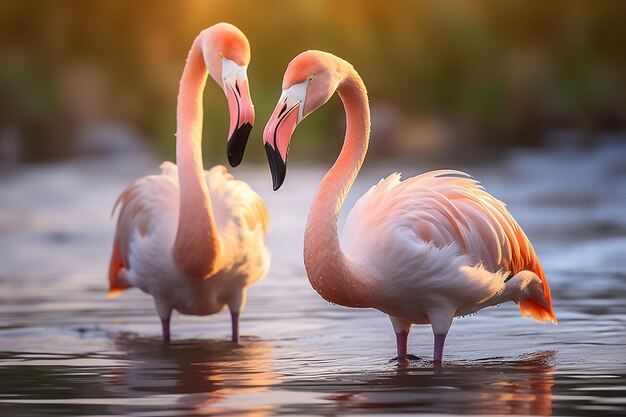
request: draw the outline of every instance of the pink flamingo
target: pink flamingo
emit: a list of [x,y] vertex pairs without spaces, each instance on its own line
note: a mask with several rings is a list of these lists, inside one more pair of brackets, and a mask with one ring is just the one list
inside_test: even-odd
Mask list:
[[483,308],[512,300],[518,304],[522,314],[541,322],[556,320],[552,307],[549,287],[536,255],[528,239],[502,203],[486,192],[476,180],[459,171],[445,170],[430,172],[402,181],[397,172],[382,180],[361,197],[347,217],[340,244],[337,221],[345,196],[353,183],[367,152],[370,133],[370,117],[366,87],[353,66],[334,55],[317,51],[307,51],[297,56],[289,65],[284,76],[282,95],[264,130],[264,142],[273,179],[274,191],[281,186],[285,177],[289,143],[297,124],[322,105],[337,91],[345,106],[347,129],[342,149],[338,159],[322,180],[309,211],[304,240],[304,261],[309,280],[314,289],[327,301],[349,307],[378,309],[389,316],[396,334],[398,358],[406,358],[408,337],[412,324],[431,324],[434,335],[434,364],[441,364],[445,339],[454,316],[470,314]]
[[245,304],[247,287],[265,276],[269,267],[269,255],[265,245],[265,234],[269,225],[267,210],[262,200],[246,183],[234,179],[224,166],[218,165],[207,171],[203,170],[201,141],[203,117],[202,98],[208,72],[226,93],[231,119],[228,146],[229,160],[233,166],[240,162],[246,142],[254,121],[254,111],[250,96],[246,72],[250,57],[249,43],[242,32],[231,24],[219,23],[201,32],[191,47],[180,83],[177,110],[177,165],[167,162],[161,164],[162,174],[142,177],[126,188],[116,203],[120,208],[109,271],[110,295],[116,295],[128,287],[137,287],[154,297],[156,308],[162,322],[163,340],[170,341],[170,318],[172,310],[191,315],[205,315],[217,313],[227,305],[231,313],[233,342],[239,340],[239,315]]

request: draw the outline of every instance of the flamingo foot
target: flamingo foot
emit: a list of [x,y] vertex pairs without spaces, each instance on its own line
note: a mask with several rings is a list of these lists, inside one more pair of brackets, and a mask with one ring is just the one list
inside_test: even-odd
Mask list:
[[231,326],[232,332],[231,341],[234,343],[239,343],[239,312],[232,312],[231,310]]
[[170,318],[165,318],[167,319],[161,319],[162,327],[162,332],[163,342],[168,343],[170,342]]

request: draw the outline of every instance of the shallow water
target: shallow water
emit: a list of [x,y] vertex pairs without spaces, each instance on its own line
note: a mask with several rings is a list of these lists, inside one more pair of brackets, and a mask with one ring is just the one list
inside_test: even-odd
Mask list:
[[[292,163],[284,188],[272,194],[267,167],[236,169],[236,175],[249,181],[264,197],[273,220],[269,243],[273,257],[272,271],[265,280],[251,288],[241,325],[243,336],[240,346],[229,343],[230,322],[227,311],[210,317],[173,316],[173,344],[165,347],[160,340],[160,326],[150,297],[134,289],[114,299],[106,299],[106,271],[114,222],[107,217],[118,193],[133,177],[155,171],[156,163],[140,156],[112,161],[83,160],[56,166],[41,166],[0,173],[0,288],[0,415],[122,415],[145,416],[176,415],[383,415],[409,413],[463,414],[626,415],[626,148],[613,145],[594,151],[551,150],[540,153],[516,153],[494,166],[467,169],[492,193],[505,201],[534,243],[551,285],[559,326],[541,325],[521,318],[514,305],[507,304],[455,320],[447,340],[443,372],[432,370],[432,333],[426,325],[413,327],[409,351],[421,358],[403,366],[389,360],[395,355],[395,338],[387,318],[374,310],[352,310],[327,304],[308,285],[301,259],[303,227],[311,198],[324,169],[320,167],[299,168]],[[347,202],[348,207],[376,180],[390,172],[389,166],[366,166]],[[403,167],[407,176],[432,167]]]

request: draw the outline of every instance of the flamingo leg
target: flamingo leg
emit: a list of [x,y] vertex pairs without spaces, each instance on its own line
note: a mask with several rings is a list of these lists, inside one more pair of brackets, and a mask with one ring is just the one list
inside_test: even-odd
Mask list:
[[231,328],[232,332],[231,340],[234,344],[239,342],[239,321],[240,313],[243,309],[245,305],[246,297],[246,289],[244,288],[240,292],[235,294],[231,299],[228,304],[231,315]]
[[162,329],[162,334],[163,340],[166,344],[170,342],[170,317],[166,317],[168,318],[163,318],[161,319]]
[[172,312],[172,308],[168,304],[164,302],[160,299],[155,298],[155,303],[156,309],[158,314],[161,319],[162,329],[162,335],[164,343],[170,343],[170,319]]
[[231,326],[232,332],[231,341],[234,343],[239,343],[239,318],[240,314],[237,310],[237,312],[231,311]]
[[402,331],[404,332],[396,333],[397,355],[399,359],[402,358],[406,357],[408,350],[408,337],[409,333]]
[[445,342],[446,334],[435,334],[434,337],[434,353],[433,360],[436,365],[441,365],[443,356],[444,344]]
[[400,360],[410,359],[408,355],[408,336],[410,332],[412,324],[409,322],[399,318],[391,316],[389,316],[391,322],[396,335],[397,355],[397,359]]
[[440,308],[427,315],[429,319],[433,330],[434,338],[434,347],[433,362],[436,368],[441,368],[442,364],[444,345],[446,337],[451,325],[456,309],[452,307],[444,308],[444,306],[440,306]]

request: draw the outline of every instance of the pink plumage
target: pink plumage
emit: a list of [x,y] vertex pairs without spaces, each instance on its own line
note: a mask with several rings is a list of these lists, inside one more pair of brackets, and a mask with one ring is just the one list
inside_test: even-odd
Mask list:
[[225,92],[229,105],[231,119],[228,146],[228,157],[233,166],[241,161],[247,137],[254,122],[254,111],[249,92],[246,70],[250,57],[248,41],[240,30],[229,24],[221,23],[202,31],[193,43],[181,79],[177,110],[177,165],[167,162],[161,164],[162,174],[142,177],[126,188],[115,205],[119,213],[109,271],[109,295],[116,295],[126,288],[136,287],[153,296],[162,324],[164,341],[170,338],[170,315],[174,309],[183,314],[200,315],[214,314],[228,306],[231,313],[233,342],[239,339],[239,315],[245,304],[247,287],[263,278],[269,269],[269,255],[265,242],[265,234],[269,226],[268,214],[261,198],[246,184],[233,178],[224,166],[218,165],[205,172],[202,161],[202,100],[205,84],[209,73]]
[[[479,183],[465,173],[450,170],[434,171],[401,181],[399,174],[393,174],[382,180],[361,197],[347,217],[340,242],[337,222],[342,205],[367,153],[370,133],[370,115],[365,85],[353,66],[336,56],[318,51],[307,51],[297,56],[289,65],[284,77],[281,98],[264,131],[264,140],[276,190],[284,180],[289,140],[297,124],[322,105],[337,91],[345,105],[347,126],[343,147],[337,160],[321,182],[310,209],[304,239],[304,261],[310,283],[325,300],[349,307],[374,308],[388,315],[396,333],[398,357],[406,356],[408,335],[413,324],[431,324],[435,336],[434,362],[441,363],[445,338],[455,316],[470,314],[486,307],[509,301],[518,302],[522,315],[543,322],[556,320],[552,307],[549,287],[536,255],[526,235],[501,202],[486,192]],[[299,117],[290,119],[282,117],[284,107]]]

